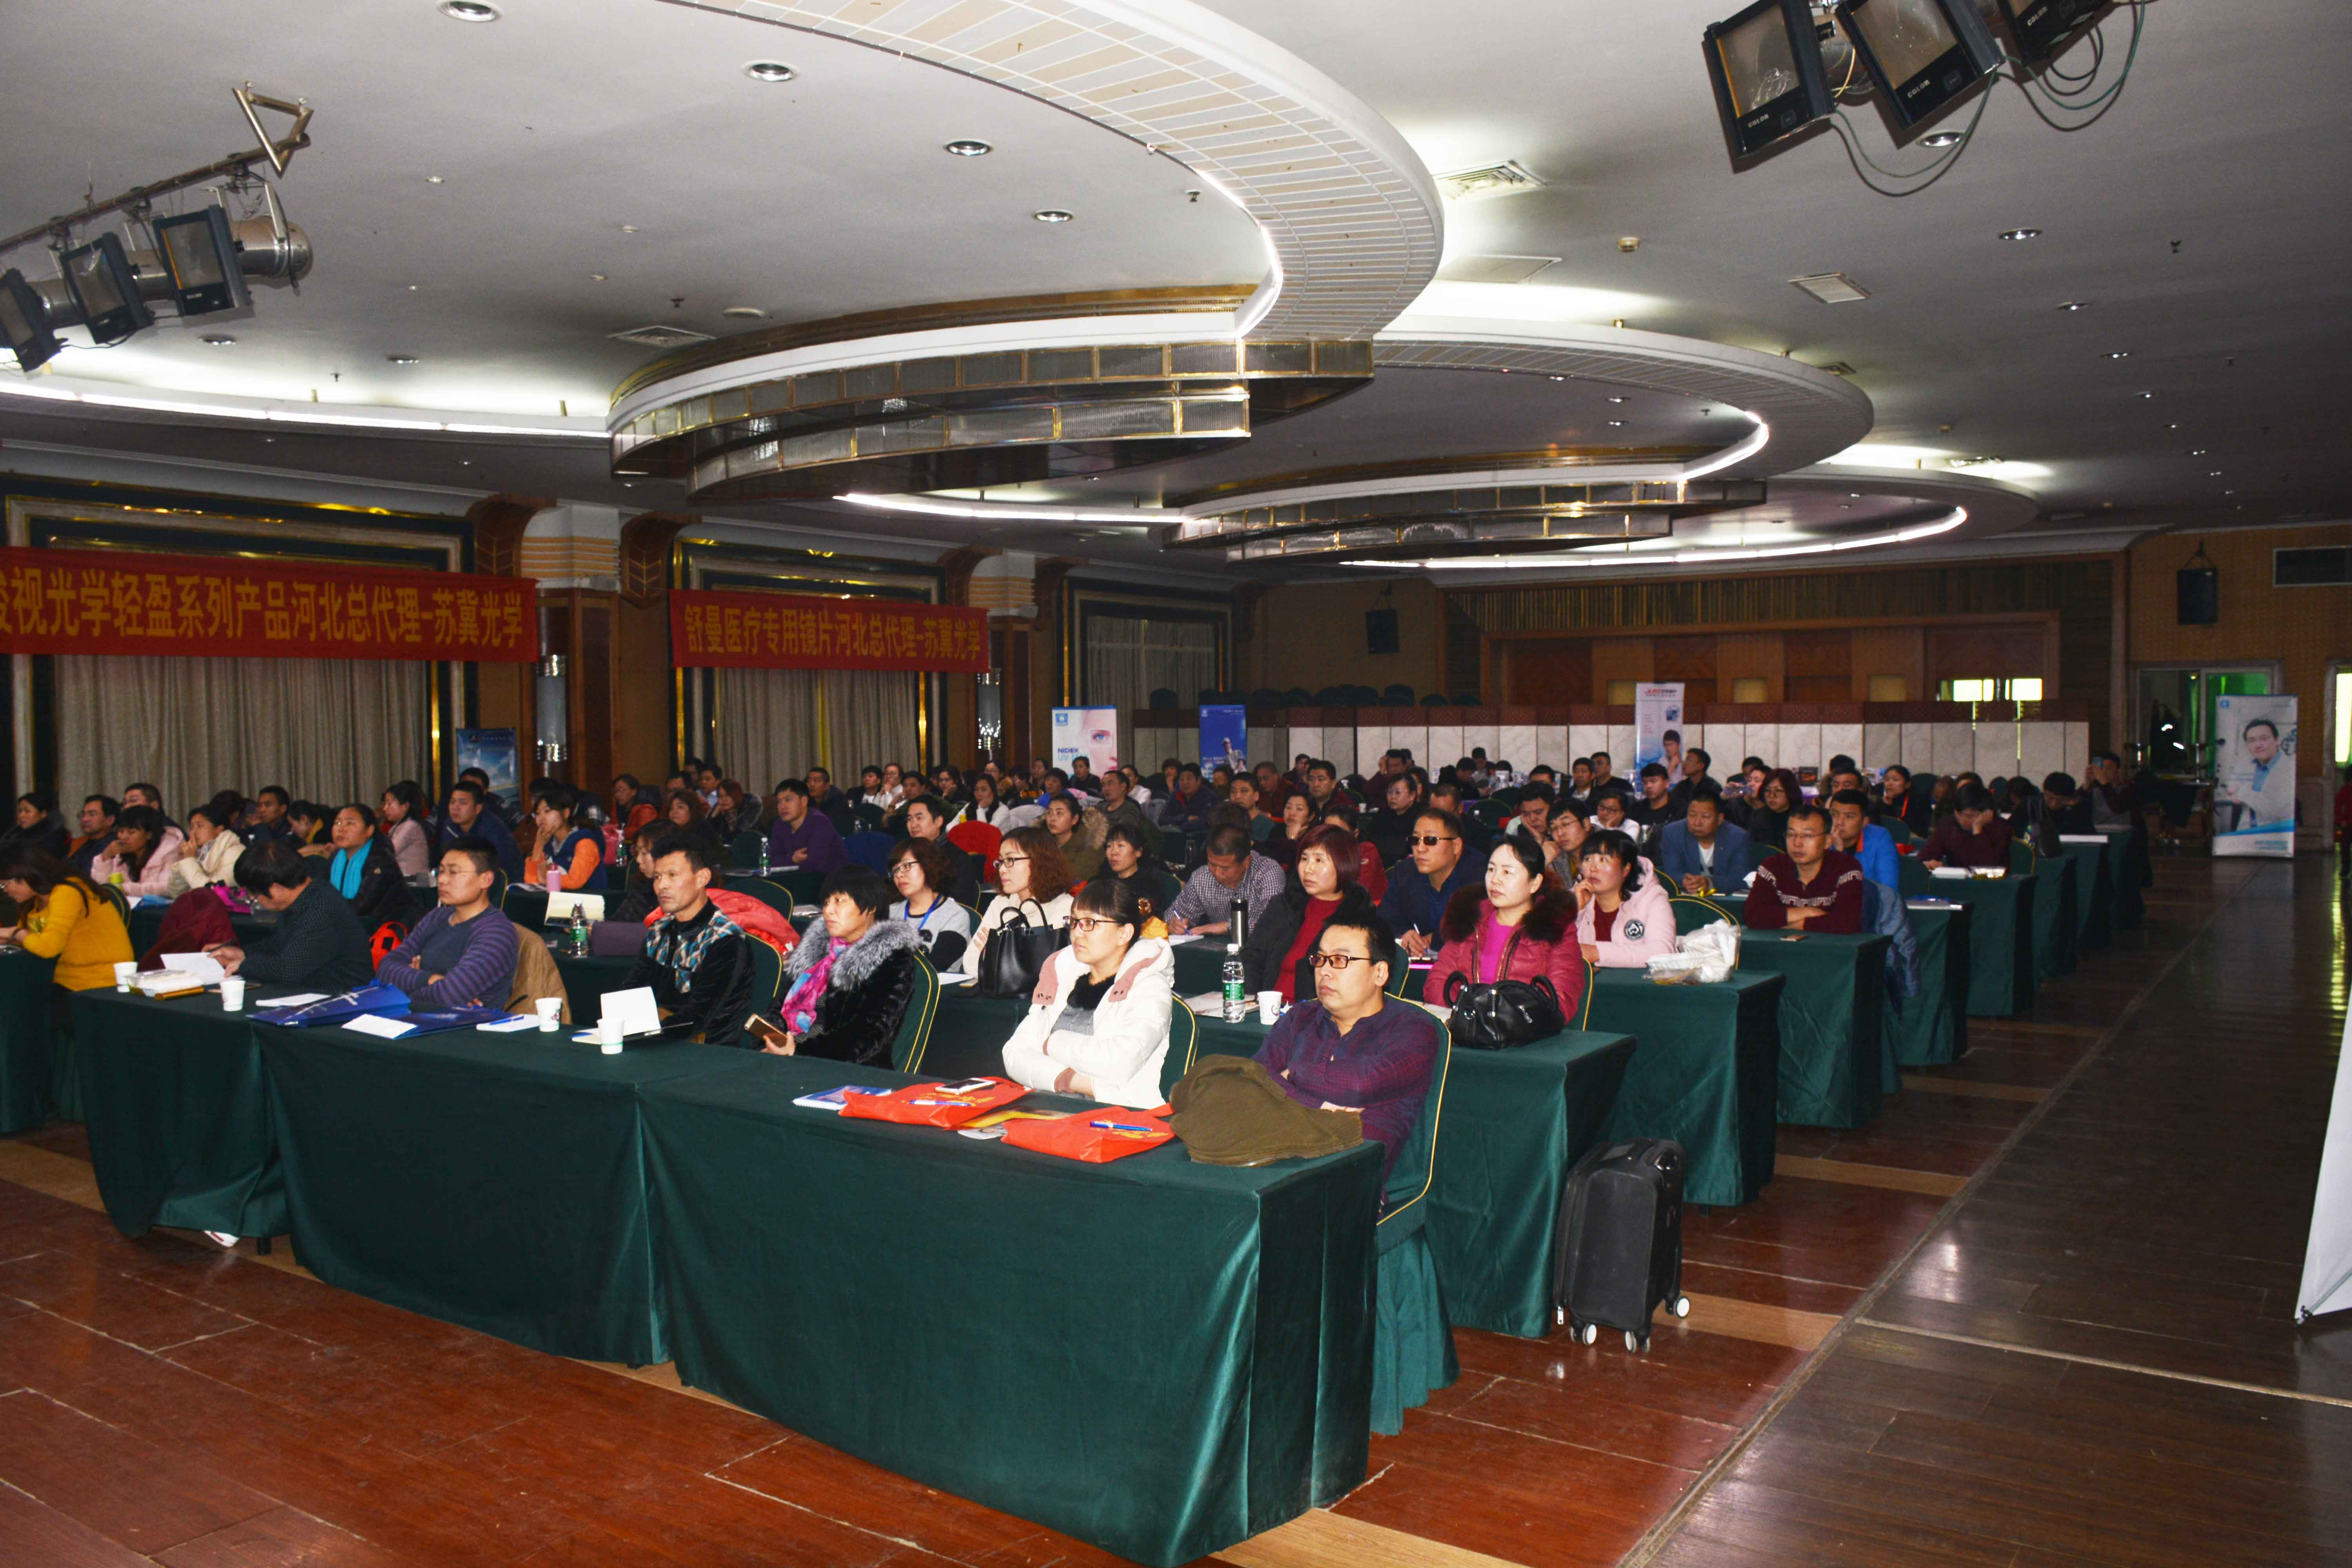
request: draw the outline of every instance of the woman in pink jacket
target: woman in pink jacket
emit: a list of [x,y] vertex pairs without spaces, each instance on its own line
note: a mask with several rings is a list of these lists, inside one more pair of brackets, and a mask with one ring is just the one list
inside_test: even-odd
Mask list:
[[1582,845],[1579,879],[1573,890],[1578,908],[1576,921],[1582,956],[1599,967],[1644,968],[1652,955],[1678,951],[1675,922],[1664,881],[1640,855],[1633,838],[1619,830],[1597,830]]
[[1462,889],[1451,900],[1439,928],[1443,942],[1424,985],[1423,999],[1433,1005],[1451,1005],[1449,987],[1459,975],[1461,984],[1545,979],[1551,984],[1564,1016],[1573,1021],[1581,1006],[1587,972],[1575,935],[1576,904],[1560,881],[1547,871],[1541,845],[1526,836],[1500,837],[1488,859],[1483,898],[1473,889]]

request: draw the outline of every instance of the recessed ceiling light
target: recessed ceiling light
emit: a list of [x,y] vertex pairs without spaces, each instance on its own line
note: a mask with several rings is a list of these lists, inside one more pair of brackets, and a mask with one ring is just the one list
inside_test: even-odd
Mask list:
[[620,226],[620,231],[625,234],[635,234],[640,232],[639,226],[625,224]]
[[1072,221],[1075,215],[1067,211],[1059,209],[1041,209],[1033,214],[1034,220],[1048,224],[1061,224]]
[[420,362],[417,356],[395,353],[385,355],[386,362],[394,365],[404,367],[415,365]]
[[434,174],[425,177],[426,183],[436,184],[446,184],[445,177]]
[[793,79],[796,74],[793,68],[785,63],[771,60],[761,60],[749,63],[742,68],[747,76],[761,82],[778,83]]
[[721,316],[737,320],[765,320],[768,313],[761,308],[748,306],[738,306],[722,309]]
[[1622,420],[1611,420],[1606,423],[1612,427],[1622,427],[1625,422]]
[[2009,241],[2023,241],[2041,237],[2043,231],[2037,227],[2020,227],[2001,232],[2000,237]]
[[1563,382],[1568,378],[1564,375],[1560,374],[1553,374],[1549,378],[1554,382]]
[[484,0],[443,0],[437,8],[445,16],[456,20],[469,23],[487,23],[499,20],[500,14],[497,8]]
[[601,281],[608,280],[608,275],[601,273],[592,273],[588,275],[591,280]]
[[2223,472],[2222,470],[2209,470],[2209,477],[2221,477]]
[[236,340],[234,336],[224,334],[208,334],[200,339],[205,345],[219,348],[234,345]]
[[2126,359],[2131,356],[2131,351],[2109,351],[2105,356],[2112,360],[2119,360]]
[[1956,131],[1944,131],[1932,133],[1921,139],[1922,144],[1927,147],[1939,149],[1958,144],[1965,139],[1964,134]]
[[1861,499],[1862,492],[1848,492],[1849,499]]
[[2074,312],[2088,308],[2090,302],[2085,300],[2070,300],[2060,303],[2055,309],[2064,312]]
[[2152,391],[2147,391],[2144,390],[2137,395],[2140,399],[2147,400],[2152,400],[2155,395]]
[[2195,448],[2189,450],[2188,454],[2192,457],[2207,456],[2208,448]]
[[1858,301],[1869,298],[1868,292],[1842,271],[1791,279],[1790,283],[1824,304]]
[[1619,237],[1616,243],[1621,253],[1633,253],[1638,251],[1641,242],[1639,236],[1623,236]]
[[1612,395],[1608,396],[1607,401],[1612,404],[1621,405],[1626,402],[1626,398],[1622,395]]
[[991,143],[974,139],[958,139],[944,144],[943,151],[959,157],[970,158],[986,155],[993,150]]

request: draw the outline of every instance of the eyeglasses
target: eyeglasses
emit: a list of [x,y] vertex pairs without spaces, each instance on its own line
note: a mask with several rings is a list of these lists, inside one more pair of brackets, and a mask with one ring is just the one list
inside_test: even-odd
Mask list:
[[1343,973],[1348,966],[1356,963],[1371,963],[1372,959],[1366,955],[1356,955],[1341,952],[1318,952],[1307,954],[1307,962],[1314,968],[1329,968]]
[[1073,917],[1066,924],[1073,932],[1088,933],[1101,928],[1122,925],[1128,923],[1109,917]]
[[1012,864],[1028,864],[1032,858],[1027,856],[1021,856],[1001,855],[998,859],[1000,867]]
[[1442,843],[1455,841],[1454,836],[1412,836],[1407,841],[1410,846],[1426,847],[1434,847]]

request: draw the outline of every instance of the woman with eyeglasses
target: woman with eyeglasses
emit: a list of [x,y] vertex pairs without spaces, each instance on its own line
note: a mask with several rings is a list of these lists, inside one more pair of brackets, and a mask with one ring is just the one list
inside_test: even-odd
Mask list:
[[1310,827],[1299,840],[1295,871],[1283,897],[1268,904],[1248,935],[1242,955],[1249,991],[1278,990],[1286,1004],[1313,994],[1314,984],[1305,962],[1324,925],[1345,907],[1359,921],[1375,914],[1375,901],[1360,884],[1358,844],[1345,829],[1328,825]]
[[900,897],[889,907],[888,919],[902,921],[913,928],[935,967],[946,971],[959,964],[972,935],[973,913],[944,891],[953,884],[956,867],[939,840],[901,839],[892,851],[888,861],[890,879]]
[[1040,825],[1019,828],[1004,837],[998,858],[1000,890],[983,910],[960,966],[960,973],[978,974],[981,953],[992,932],[1010,927],[1066,927],[1071,914],[1073,879],[1051,832]]
[[1577,903],[1545,863],[1543,847],[1530,837],[1514,835],[1500,838],[1488,860],[1482,896],[1477,889],[1463,889],[1450,903],[1440,931],[1444,942],[1424,983],[1423,997],[1433,1005],[1451,1005],[1460,985],[1544,979],[1551,984],[1565,1019],[1576,1018],[1586,985],[1584,959],[1577,942]]
[[1141,936],[1142,915],[1130,884],[1100,879],[1077,891],[1069,921],[1071,944],[1051,955],[1041,973],[1029,1012],[1006,1043],[1003,1053],[1005,1075],[1033,1089],[1066,1093],[1139,1109],[1163,1103],[1160,1079],[1169,1043],[1173,979],[1172,953],[1164,942]]

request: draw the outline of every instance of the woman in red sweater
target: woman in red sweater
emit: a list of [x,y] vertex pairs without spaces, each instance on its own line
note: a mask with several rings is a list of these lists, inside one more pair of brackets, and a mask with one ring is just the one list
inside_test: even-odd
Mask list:
[[1344,828],[1326,824],[1311,827],[1300,837],[1295,868],[1283,897],[1267,905],[1249,931],[1243,952],[1246,983],[1252,991],[1280,990],[1286,1004],[1314,994],[1312,978],[1303,978],[1304,960],[1327,921],[1344,906],[1360,917],[1374,912],[1374,901],[1360,883],[1359,845]]
[[1440,928],[1444,942],[1423,987],[1423,998],[1434,1005],[1451,1004],[1449,989],[1458,984],[1492,984],[1503,979],[1531,981],[1540,976],[1549,981],[1565,1017],[1573,1020],[1580,1008],[1588,972],[1576,930],[1578,906],[1559,879],[1547,869],[1541,846],[1527,837],[1513,835],[1499,838],[1488,860],[1484,898],[1469,888],[1454,894]]

